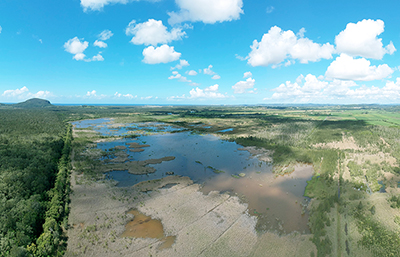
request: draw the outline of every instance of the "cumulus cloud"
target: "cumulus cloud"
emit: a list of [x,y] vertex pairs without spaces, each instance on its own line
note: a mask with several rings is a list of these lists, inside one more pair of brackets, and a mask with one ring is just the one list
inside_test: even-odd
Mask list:
[[25,86],[19,89],[9,90],[5,90],[2,94],[3,97],[14,99],[18,99],[37,98],[45,98],[53,96],[53,94],[49,91],[39,91],[35,93],[33,93],[29,92],[29,89]]
[[180,72],[174,71],[173,71],[171,76],[167,78],[171,80],[174,79],[176,79],[180,81],[181,82],[191,83],[191,85],[196,85],[198,84],[194,83],[190,80],[189,80],[185,77],[180,74],[178,73]]
[[[251,78],[249,78],[245,81],[240,81],[235,84],[232,88],[234,90],[234,94],[255,93],[256,89],[255,87],[254,90],[253,88],[255,83],[255,80]],[[248,89],[253,89],[252,91]]]
[[197,87],[189,91],[189,97],[184,94],[181,96],[172,96],[167,98],[167,100],[174,100],[193,99],[198,99],[202,100],[211,99],[221,99],[229,97],[217,91],[220,89],[218,84],[216,84],[203,89],[201,89]]
[[102,48],[106,48],[108,46],[107,43],[104,42],[113,36],[113,33],[109,30],[103,30],[98,36],[98,40],[95,41],[93,45]]
[[209,75],[215,75],[216,73],[210,69],[214,66],[210,65],[209,64],[208,68],[203,69],[203,73]]
[[282,31],[280,27],[274,26],[265,34],[263,36],[260,42],[254,40],[251,47],[251,51],[247,57],[249,64],[253,66],[265,66],[272,65],[275,67],[289,58],[289,65],[293,63],[295,59],[298,60],[302,63],[315,62],[321,59],[331,59],[334,51],[334,46],[328,43],[322,45],[314,42],[307,38],[303,38],[305,30],[300,30],[297,36],[290,30],[286,31]]
[[252,73],[250,72],[245,72],[243,78],[247,78],[252,77]]
[[182,68],[190,65],[188,62],[188,61],[181,59],[179,63],[180,64],[175,65],[177,66],[171,67],[171,70],[178,69],[182,69]]
[[155,49],[152,45],[148,47],[143,50],[143,55],[144,57],[143,62],[149,64],[153,64],[166,63],[178,60],[180,58],[181,54],[181,53],[176,52],[172,46],[171,47],[165,44],[161,46],[156,48]]
[[125,95],[118,92],[117,91],[114,95],[114,97],[118,98],[122,98],[122,97],[130,99],[137,98],[137,96],[138,95],[134,96],[131,94],[125,94]]
[[136,45],[142,45],[140,44],[157,46],[159,44],[164,44],[169,43],[173,41],[182,39],[186,34],[181,28],[173,28],[169,33],[167,29],[168,28],[163,25],[161,20],[158,21],[153,19],[150,19],[146,22],[136,24],[135,20],[131,21],[127,27],[125,33],[129,36],[133,36],[131,42]]
[[388,77],[395,71],[386,64],[381,65],[377,66],[371,66],[371,62],[364,58],[360,58],[356,59],[352,57],[345,54],[342,54],[334,60],[330,65],[326,71],[325,76],[329,78],[333,78],[351,80],[369,81],[374,80],[379,80]]
[[214,85],[206,88],[204,90],[197,87],[189,92],[190,93],[190,97],[188,98],[226,98],[227,96],[218,92],[219,85],[217,84]]
[[341,32],[335,37],[336,48],[339,53],[345,53],[351,56],[358,56],[367,58],[378,59],[382,59],[385,53],[393,54],[396,49],[391,41],[386,47],[383,47],[382,39],[377,37],[384,31],[384,22],[378,19],[378,20],[365,19],[355,24],[353,23],[348,23],[345,29]]
[[108,46],[107,43],[106,43],[102,41],[96,40],[93,45],[101,48],[106,48]]
[[41,98],[43,99],[53,96],[53,94],[49,91],[37,91],[39,92],[30,95],[29,97],[37,98]]
[[74,38],[68,40],[64,45],[65,51],[66,51],[74,55],[73,59],[78,60],[84,60],[85,56],[83,53],[86,49],[88,46],[88,42],[83,40],[82,38],[82,43],[81,41],[78,37],[74,37]]
[[196,71],[192,70],[188,71],[186,73],[191,76],[196,76],[198,73]]
[[217,74],[215,75],[214,76],[213,74],[212,79],[216,80],[222,78]]
[[21,95],[29,91],[27,87],[25,86],[20,89],[10,90],[5,90],[2,95],[3,96],[9,97],[13,97]]
[[168,21],[171,25],[187,21],[196,22],[200,21],[201,22],[211,24],[218,22],[230,21],[239,19],[243,12],[242,8],[243,4],[242,0],[195,0],[197,1],[189,0],[175,0],[176,4],[181,9],[177,12],[169,12],[168,14],[170,17]]
[[96,90],[91,90],[93,91],[88,91],[86,95],[86,96],[90,97],[93,96],[97,96],[97,94]]
[[321,98],[323,94],[322,91],[328,87],[328,83],[320,80],[315,76],[309,73],[307,76],[300,75],[294,83],[287,81],[283,83],[276,88],[271,90],[274,92],[271,98],[265,99],[263,100],[277,100],[281,101],[304,102],[312,102],[316,100]]
[[374,103],[380,102],[391,103],[398,103],[400,100],[400,78],[397,78],[396,81],[387,81],[383,87],[360,85],[353,81],[349,80],[343,80],[335,79],[329,82],[322,80],[311,74],[309,74],[305,77],[301,74],[294,83],[289,81],[272,90],[274,92],[271,98],[265,98],[264,100],[281,102],[300,103]]
[[218,83],[217,85],[216,83],[215,85],[208,87],[203,91],[210,92],[217,92],[219,87]]
[[97,55],[92,57],[91,61],[104,61],[104,59],[102,55],[101,54],[100,52],[98,55],[97,53]]

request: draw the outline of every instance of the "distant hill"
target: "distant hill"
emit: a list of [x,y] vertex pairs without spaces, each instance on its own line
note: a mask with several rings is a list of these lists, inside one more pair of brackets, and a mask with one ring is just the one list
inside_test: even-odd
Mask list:
[[43,99],[36,98],[32,98],[32,99],[27,100],[24,102],[18,103],[14,105],[15,107],[26,108],[39,108],[50,107],[54,106],[50,103],[50,101]]

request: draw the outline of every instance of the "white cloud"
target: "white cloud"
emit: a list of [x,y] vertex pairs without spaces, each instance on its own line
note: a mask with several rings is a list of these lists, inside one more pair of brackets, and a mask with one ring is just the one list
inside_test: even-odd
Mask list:
[[216,72],[212,71],[213,66],[211,65],[208,66],[208,67],[202,70],[199,70],[200,74],[202,71],[204,74],[212,76],[212,79],[216,80],[221,78]]
[[331,78],[366,81],[379,80],[385,78],[391,75],[395,71],[386,64],[381,65],[377,66],[371,66],[371,62],[363,58],[354,59],[353,57],[344,54],[342,54],[334,60],[330,65],[327,70],[325,74],[326,77]]
[[141,97],[142,100],[148,100],[153,98],[153,96],[149,96],[145,97]]
[[113,36],[113,33],[109,30],[105,30],[101,32],[98,36],[99,40],[103,41],[107,40]]
[[0,25],[0,35],[2,31],[2,27]]
[[245,72],[243,78],[247,78],[252,77],[252,73],[250,72]]
[[82,53],[79,53],[77,54],[72,58],[79,61],[80,60],[85,60],[83,59],[87,56],[86,55]]
[[219,88],[219,84],[215,84],[215,85],[208,87],[204,89],[201,89],[197,87],[193,89],[189,92],[189,97],[184,94],[181,96],[172,96],[167,98],[167,100],[174,100],[193,99],[198,99],[202,100],[209,99],[220,99],[230,97],[228,96],[218,92]]
[[186,73],[191,76],[196,76],[198,73],[196,71],[192,70],[188,71]]
[[143,55],[144,57],[143,62],[147,63],[148,64],[153,64],[166,63],[178,60],[180,58],[181,54],[181,53],[176,52],[173,47],[169,46],[165,44],[161,46],[156,48],[155,49],[152,45],[148,47],[143,50]]
[[181,59],[179,63],[179,65],[178,63],[175,67],[171,67],[171,70],[178,69],[182,69],[182,68],[190,65],[188,62],[188,61]]
[[187,79],[187,78],[183,76],[176,71],[171,72],[173,73],[173,75],[167,78],[171,80],[173,79],[177,79],[182,82],[186,82],[191,83],[192,81]]
[[73,39],[69,39],[64,45],[65,51],[66,51],[74,55],[73,59],[78,60],[83,60],[85,56],[86,55],[82,53],[86,50],[87,46],[88,48],[88,43],[89,42],[81,40],[84,41],[82,43],[78,37],[74,37]]
[[[315,62],[321,59],[331,59],[334,51],[334,46],[327,43],[322,45],[312,42],[309,38],[297,37],[291,30],[283,31],[278,27],[274,26],[265,34],[263,36],[260,42],[254,39],[252,47],[250,46],[252,50],[247,57],[249,64],[253,66],[263,66],[274,65],[273,67],[283,62],[288,58],[290,62],[286,64],[292,64],[292,61],[297,59],[302,63]],[[303,36],[305,30],[300,30],[299,36]]]
[[12,90],[5,90],[2,94],[2,96],[9,98],[15,99],[19,99],[38,98],[45,98],[53,96],[53,95],[51,92],[47,91],[39,91],[36,93],[30,93],[28,88],[26,86],[22,87],[23,88]]
[[106,48],[108,46],[107,43],[106,43],[102,41],[96,40],[93,45],[101,48]]
[[104,59],[102,55],[101,54],[100,52],[99,55],[98,53],[95,57],[94,55],[91,60],[94,61],[104,61]]
[[299,76],[294,83],[287,81],[283,84],[280,85],[276,88],[271,90],[275,92],[271,98],[263,100],[277,100],[281,101],[302,102],[312,102],[316,100],[321,100],[322,95],[323,95],[322,91],[328,87],[328,83],[324,81],[320,81],[317,77],[311,74],[309,74],[305,77],[302,75]]
[[181,100],[186,99],[186,97],[184,93],[182,96],[175,96],[167,97],[167,100]]
[[204,91],[209,92],[214,92],[218,91],[219,85],[217,84],[214,85],[209,87],[204,90]]
[[113,95],[118,98],[124,97],[130,99],[137,98],[137,94],[136,96],[134,96],[131,94],[126,94],[124,95],[118,92],[117,92]]
[[214,66],[210,65],[209,64],[208,68],[203,69],[203,73],[209,75],[215,75],[216,73],[210,69]]
[[204,89],[204,90],[197,87],[189,92],[190,93],[190,97],[188,98],[226,98],[227,96],[218,92],[218,88],[220,86],[217,84],[213,85],[215,86],[211,86]]
[[28,92],[29,91],[27,87],[25,86],[20,89],[10,90],[5,90],[2,95],[2,96],[9,97],[14,97],[19,96],[23,94]]
[[167,28],[163,25],[161,20],[158,21],[150,18],[147,22],[141,23],[136,24],[136,21],[134,20],[130,22],[126,29],[126,35],[133,35],[133,38],[131,40],[132,43],[138,45],[144,44],[145,45],[151,45],[155,46],[158,44],[164,44],[169,43],[173,41],[182,39],[186,34],[181,28],[174,28],[168,33]]
[[289,81],[272,90],[274,92],[271,98],[265,98],[264,100],[281,102],[300,103],[343,103],[347,104],[352,103],[399,103],[400,99],[400,78],[397,78],[396,81],[387,81],[383,87],[359,85],[350,80],[341,80],[335,79],[330,82],[323,81],[310,74],[305,77],[301,74],[294,83]]
[[134,96],[131,94],[126,94],[122,96],[130,99],[136,98],[138,96]]
[[47,91],[39,91],[36,93],[31,95],[31,97],[38,98],[46,99],[47,98],[53,96],[53,94],[51,92]]
[[375,21],[370,19],[367,20],[365,19],[355,24],[353,23],[348,23],[345,30],[339,33],[335,38],[336,48],[339,53],[345,53],[351,56],[359,56],[367,58],[382,59],[385,53],[393,54],[396,49],[391,41],[388,46],[384,47],[383,48],[382,39],[376,37],[384,31],[384,22],[379,19]]
[[92,97],[92,96],[96,97],[97,95],[97,94],[96,90],[91,90],[93,91],[88,91],[86,95],[88,97]]
[[171,25],[175,24],[180,23],[187,21],[195,22],[199,21],[210,24],[213,24],[217,22],[221,22],[235,20],[239,19],[243,12],[242,8],[243,4],[242,0],[195,0],[197,1],[189,0],[174,0],[180,9],[179,12],[170,12],[168,13],[170,17],[168,21]]
[[83,8],[85,12],[89,10],[87,9],[95,10],[97,11],[102,10],[105,5],[118,3],[125,4],[133,0],[81,0],[81,5]]
[[258,89],[256,89],[248,91],[246,90],[253,89],[255,82],[255,80],[251,78],[249,78],[245,81],[240,81],[235,84],[232,88],[234,90],[234,94],[252,93]]

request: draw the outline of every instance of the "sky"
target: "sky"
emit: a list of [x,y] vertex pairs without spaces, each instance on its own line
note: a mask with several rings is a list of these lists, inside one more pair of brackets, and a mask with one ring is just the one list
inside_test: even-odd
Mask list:
[[345,0],[326,1],[316,0],[121,0],[0,0],[0,103],[14,103],[37,97],[61,104],[161,104],[173,105],[190,104],[209,105],[270,104],[303,104],[307,103],[324,104],[400,104],[400,14],[400,1]]

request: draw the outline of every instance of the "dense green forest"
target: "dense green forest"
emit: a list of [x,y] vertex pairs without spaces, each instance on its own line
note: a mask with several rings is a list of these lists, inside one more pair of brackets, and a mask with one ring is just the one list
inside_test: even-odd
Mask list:
[[[44,243],[42,233],[46,231],[46,226],[49,221],[50,212],[56,204],[64,206],[67,198],[57,199],[58,203],[54,203],[54,198],[59,196],[58,191],[64,191],[68,188],[67,175],[60,179],[60,172],[68,166],[69,147],[71,138],[70,129],[58,113],[53,110],[24,108],[2,108],[0,112],[0,236],[0,256],[22,256],[28,254],[27,247],[31,255],[42,256],[47,256],[62,243],[56,240]],[[55,210],[65,218],[64,211]],[[60,217],[55,222],[61,225]],[[45,244],[49,249],[43,250]]]

